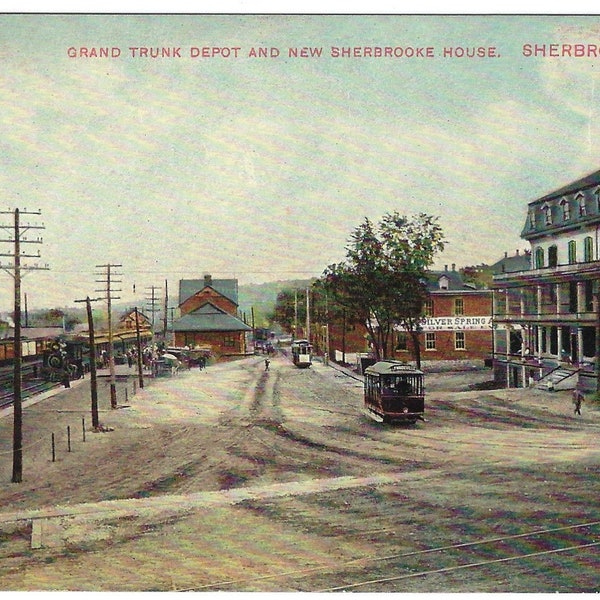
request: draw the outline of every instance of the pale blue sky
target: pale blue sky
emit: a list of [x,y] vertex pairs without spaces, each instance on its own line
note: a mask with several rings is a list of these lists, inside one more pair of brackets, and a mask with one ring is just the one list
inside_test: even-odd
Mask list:
[[[146,288],[167,282],[174,295],[180,278],[212,273],[214,277],[238,277],[240,284],[320,275],[328,264],[342,260],[348,235],[367,216],[376,221],[386,212],[437,214],[449,244],[436,265],[490,263],[527,245],[519,237],[529,201],[600,168],[598,107],[600,58],[529,58],[522,56],[522,44],[583,43],[600,45],[600,16],[479,16],[85,15],[30,15],[0,14],[0,183],[2,208],[41,208],[45,228],[42,258],[51,271],[29,273],[22,282],[30,307],[71,305],[74,299],[96,294],[95,264],[122,263],[122,299],[142,306]],[[434,58],[331,58],[330,47],[433,47]],[[499,58],[443,59],[443,47],[496,47]],[[181,58],[132,58],[128,47],[181,47]],[[190,58],[191,47],[240,47],[239,58]],[[119,58],[69,58],[67,48],[119,47]],[[12,309],[12,277],[0,272],[0,312]],[[321,58],[287,58],[289,47],[323,48]],[[249,58],[251,47],[278,48],[278,58]]]

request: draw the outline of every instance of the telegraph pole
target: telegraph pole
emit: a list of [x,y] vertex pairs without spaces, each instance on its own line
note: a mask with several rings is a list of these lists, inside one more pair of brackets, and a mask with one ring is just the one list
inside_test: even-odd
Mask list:
[[89,349],[90,370],[91,390],[91,404],[92,426],[95,431],[99,428],[98,397],[97,388],[96,356],[95,347],[95,336],[92,311],[91,306],[91,302],[101,300],[101,298],[96,298],[92,300],[88,296],[83,300],[76,300],[73,302],[85,302],[86,304],[88,323]]
[[150,292],[150,298],[146,298],[147,306],[147,311],[151,313],[151,323],[152,331],[154,334],[155,320],[155,313],[158,312],[158,308],[156,306],[157,300],[156,296],[156,292],[157,286],[152,286],[147,288]]
[[137,306],[134,310],[135,312],[136,333],[137,355],[137,366],[138,370],[139,386],[141,390],[144,386],[142,360],[141,337],[139,323],[139,316]]
[[[111,286],[115,283],[121,283],[121,280],[116,280],[112,279],[112,275],[121,275],[112,273],[111,269],[123,267],[119,264],[107,264],[103,265],[96,265],[96,268],[106,269],[106,279],[100,280],[96,280],[97,283],[106,283],[106,297],[104,298],[107,302],[108,334],[108,345],[110,380],[110,392],[111,408],[117,408],[116,385],[113,340],[112,314],[112,300],[121,299],[117,296],[113,296],[113,292],[122,291],[119,289],[116,290]],[[95,290],[101,292],[105,290]]]
[[167,325],[168,319],[167,315],[168,311],[168,282],[165,278],[165,293],[164,306],[163,329],[163,338],[166,346],[167,336],[167,329],[168,329]]
[[0,262],[0,267],[14,277],[14,321],[15,325],[14,340],[13,406],[14,410],[13,443],[13,464],[12,483],[22,483],[22,469],[23,465],[22,456],[22,393],[21,366],[22,358],[21,335],[21,288],[22,270],[48,270],[48,265],[41,266],[36,263],[32,266],[21,266],[21,258],[40,258],[40,251],[36,254],[23,254],[20,246],[27,243],[42,244],[42,237],[34,240],[28,240],[24,234],[29,230],[44,229],[44,225],[21,225],[20,215],[41,215],[41,211],[31,211],[15,209],[14,211],[0,211],[0,214],[10,214],[14,216],[14,226],[10,228],[6,226],[0,226],[7,231],[12,238],[0,241],[14,244],[14,249],[12,253],[0,253],[0,256],[12,257],[13,263],[4,266]]
[[310,343],[310,302],[309,289],[307,286],[306,291],[306,338],[309,343]]

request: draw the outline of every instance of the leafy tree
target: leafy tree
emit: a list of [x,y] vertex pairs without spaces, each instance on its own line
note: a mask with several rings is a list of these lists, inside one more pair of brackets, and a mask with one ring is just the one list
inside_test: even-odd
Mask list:
[[64,310],[59,308],[52,308],[50,309],[42,309],[30,312],[28,319],[28,324],[33,327],[54,327],[64,325],[66,330],[72,330],[74,326],[85,321],[85,313],[78,309],[68,309]]
[[362,224],[353,231],[346,247],[346,261],[326,267],[322,279],[322,286],[340,306],[345,307],[354,320],[365,325],[372,340],[375,357],[380,360],[389,356],[394,325],[398,325],[406,329],[413,339],[417,364],[420,367],[419,327],[423,317],[423,305],[427,295],[425,280],[427,270],[433,262],[435,255],[444,248],[444,235],[435,218],[422,213],[412,217],[407,217],[396,212],[385,214],[377,226],[366,217]]
[[483,264],[478,265],[466,266],[460,269],[460,271],[462,278],[465,283],[470,284],[479,289],[484,288],[489,288],[493,280],[493,269],[489,265]]

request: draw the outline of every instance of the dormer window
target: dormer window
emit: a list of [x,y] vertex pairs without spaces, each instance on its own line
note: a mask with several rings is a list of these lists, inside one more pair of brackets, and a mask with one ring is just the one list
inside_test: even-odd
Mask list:
[[581,217],[585,217],[587,213],[586,212],[586,203],[585,196],[581,193],[576,197],[578,204],[579,212],[579,216]]
[[530,209],[528,217],[529,217],[529,225],[530,229],[534,229],[535,227],[535,213],[533,209]]
[[563,220],[566,221],[570,220],[570,205],[567,199],[563,198],[560,203],[561,208],[562,210]]
[[597,187],[594,192],[594,194],[596,198],[596,210],[599,214],[600,212],[600,187]]
[[552,225],[552,209],[551,205],[547,204],[543,205],[542,210],[544,213],[545,221],[545,225]]
[[448,277],[444,276],[443,276],[438,279],[439,289],[443,290],[447,290],[449,286],[449,281]]

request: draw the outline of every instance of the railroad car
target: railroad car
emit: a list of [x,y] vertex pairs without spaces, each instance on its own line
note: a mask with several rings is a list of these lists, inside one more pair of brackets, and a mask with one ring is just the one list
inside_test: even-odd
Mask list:
[[[50,344],[50,339],[32,339],[22,338],[21,343],[21,354],[23,362],[34,362],[39,361]],[[0,366],[9,366],[13,364],[14,356],[14,339],[4,339],[0,341]]]
[[425,392],[424,381],[424,373],[400,361],[384,360],[376,363],[366,368],[364,374],[364,409],[370,417],[380,422],[390,423],[395,422],[415,423],[419,419],[423,421]]
[[311,366],[312,362],[312,346],[308,340],[302,339],[293,341],[291,346],[292,360],[294,365],[299,368],[306,368]]

